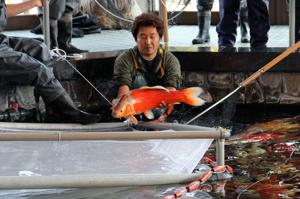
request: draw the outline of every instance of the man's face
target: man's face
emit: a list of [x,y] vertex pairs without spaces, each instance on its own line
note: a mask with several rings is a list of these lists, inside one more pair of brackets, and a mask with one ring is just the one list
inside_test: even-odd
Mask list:
[[141,55],[145,58],[148,59],[153,59],[156,55],[160,42],[160,37],[158,33],[156,28],[152,26],[148,26],[150,27],[140,27],[137,36],[137,46]]

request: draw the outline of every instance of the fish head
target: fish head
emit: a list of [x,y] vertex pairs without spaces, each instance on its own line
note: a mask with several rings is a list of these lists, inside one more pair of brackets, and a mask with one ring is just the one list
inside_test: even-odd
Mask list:
[[121,118],[132,114],[131,105],[131,101],[129,96],[127,95],[123,95],[119,100],[119,101],[112,109],[112,116],[116,118]]

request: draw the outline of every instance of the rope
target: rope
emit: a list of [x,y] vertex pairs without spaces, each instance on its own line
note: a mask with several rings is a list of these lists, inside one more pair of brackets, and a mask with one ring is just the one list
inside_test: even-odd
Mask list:
[[228,165],[222,166],[217,166],[215,162],[210,159],[206,157],[202,159],[204,159],[208,164],[211,164],[212,168],[204,173],[199,179],[189,184],[184,188],[173,193],[173,194],[165,196],[164,199],[174,199],[182,197],[185,193],[190,192],[192,192],[198,189],[208,180],[209,180],[212,175],[215,174],[227,172],[232,174],[233,173],[233,169],[229,166]]
[[[107,9],[100,3],[96,0],[94,0],[97,5],[106,12],[112,16],[120,20],[125,21],[131,23],[133,23],[134,20],[125,18],[117,15],[113,13]],[[191,1],[192,0],[188,0],[185,4],[185,6],[174,16],[167,20],[169,21],[169,22],[173,20],[183,13],[183,12]],[[163,0],[161,0],[162,4],[166,7],[162,1]],[[182,0],[178,0],[180,1]]]
[[96,4],[106,12],[116,18],[120,20],[125,21],[131,23],[133,23],[133,20],[132,19],[128,19],[123,17],[118,16],[107,9],[101,4],[96,0],[94,0]]
[[188,4],[192,1],[190,0],[188,0],[185,4],[185,6],[175,15],[169,19],[168,20],[168,21],[172,21],[173,20],[183,13],[183,11],[187,8]]
[[268,171],[270,172],[267,172],[265,177],[259,180],[254,183],[253,183],[245,188],[238,194],[237,199],[240,199],[241,195],[248,191],[248,189],[252,187],[258,183],[269,178],[269,175],[273,173],[273,171]]
[[66,52],[65,51],[61,49],[56,48],[51,50],[50,51],[51,55],[58,58],[57,61],[61,61],[61,60],[65,61],[72,67],[74,71],[80,75],[97,93],[105,100],[111,105],[113,104],[105,97],[105,95],[100,92],[85,76],[71,63],[66,59],[69,58],[82,58],[82,55],[80,54],[75,54],[71,56],[66,54]]

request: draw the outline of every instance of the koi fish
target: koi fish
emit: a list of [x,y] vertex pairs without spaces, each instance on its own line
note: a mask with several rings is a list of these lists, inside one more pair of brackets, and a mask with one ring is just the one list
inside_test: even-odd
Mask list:
[[266,141],[276,139],[280,137],[280,135],[276,133],[270,132],[258,132],[253,134],[242,136],[240,139],[244,140],[257,142],[262,141]]
[[128,94],[122,96],[114,107],[112,107],[112,117],[119,118],[128,117],[134,124],[138,123],[137,119],[133,116],[142,113],[149,119],[153,119],[154,116],[151,110],[157,108],[161,108],[162,104],[167,105],[168,109],[167,113],[171,113],[174,104],[181,103],[185,103],[189,105],[195,106],[199,106],[203,105],[207,100],[211,101],[211,97],[208,93],[207,96],[202,96],[208,98],[205,100],[198,96],[204,93],[200,87],[192,87],[181,90],[171,91],[161,86],[155,86],[153,87],[144,87],[130,91]]

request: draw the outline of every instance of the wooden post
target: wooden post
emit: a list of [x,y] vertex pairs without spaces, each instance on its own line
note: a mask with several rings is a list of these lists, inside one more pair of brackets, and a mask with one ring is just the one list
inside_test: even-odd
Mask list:
[[162,4],[161,8],[162,10],[162,17],[164,25],[164,47],[167,48],[168,48],[168,43],[169,39],[168,32],[168,17],[167,13],[166,0],[161,0]]

